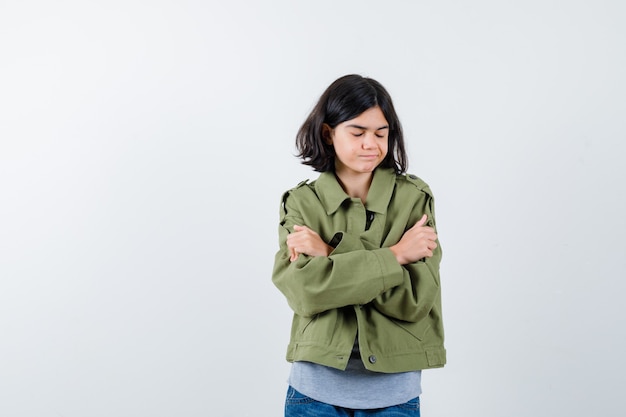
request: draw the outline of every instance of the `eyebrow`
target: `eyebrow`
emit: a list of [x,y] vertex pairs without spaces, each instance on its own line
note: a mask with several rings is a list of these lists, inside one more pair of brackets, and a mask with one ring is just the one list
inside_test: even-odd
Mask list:
[[[355,128],[363,130],[367,130],[367,127],[362,126],[353,124],[346,126],[350,128]],[[386,125],[376,129],[376,131],[387,129],[389,129],[389,127],[390,126]]]

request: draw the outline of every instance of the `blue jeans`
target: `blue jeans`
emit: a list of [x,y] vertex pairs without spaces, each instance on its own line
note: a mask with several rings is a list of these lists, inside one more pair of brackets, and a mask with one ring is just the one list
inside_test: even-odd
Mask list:
[[377,409],[356,410],[335,406],[314,400],[289,387],[287,393],[285,405],[285,417],[420,417],[420,407],[419,396],[405,403],[389,407]]

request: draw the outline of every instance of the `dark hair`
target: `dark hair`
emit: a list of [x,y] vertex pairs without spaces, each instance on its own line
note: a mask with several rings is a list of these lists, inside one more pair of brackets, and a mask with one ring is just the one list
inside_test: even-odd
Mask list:
[[323,136],[323,127],[325,123],[334,129],[339,124],[358,116],[368,109],[379,106],[389,125],[388,144],[388,153],[379,166],[386,168],[393,168],[398,174],[406,172],[408,165],[408,160],[405,148],[401,124],[395,111],[390,95],[380,83],[373,79],[353,74],[341,77],[334,81],[321,96],[319,100],[299,130],[296,137],[296,147],[303,164],[312,166],[314,170],[319,172],[334,171],[335,167],[335,154],[333,146],[326,143]]

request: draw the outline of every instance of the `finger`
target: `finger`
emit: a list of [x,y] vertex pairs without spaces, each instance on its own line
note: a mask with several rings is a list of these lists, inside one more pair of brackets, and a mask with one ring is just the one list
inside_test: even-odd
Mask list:
[[420,220],[414,226],[421,227],[425,224],[428,219],[428,217],[425,213]]
[[297,260],[298,255],[295,249],[296,248],[290,248],[290,262],[295,262],[293,261]]

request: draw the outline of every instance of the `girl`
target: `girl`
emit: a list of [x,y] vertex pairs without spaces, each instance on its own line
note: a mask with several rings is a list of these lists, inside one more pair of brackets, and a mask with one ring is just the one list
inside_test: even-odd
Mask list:
[[414,175],[406,175],[407,161],[401,126],[388,93],[378,81],[356,75],[348,75],[338,79],[327,88],[297,134],[296,143],[300,158],[321,175],[313,182],[304,181],[283,195],[280,211],[279,243],[272,278],[294,312],[287,358],[292,363],[284,416],[419,416],[419,396],[421,392],[421,369],[443,367],[446,360],[442,319],[439,268],[441,253],[435,228],[433,195],[427,184]]

